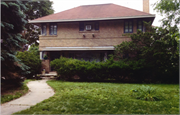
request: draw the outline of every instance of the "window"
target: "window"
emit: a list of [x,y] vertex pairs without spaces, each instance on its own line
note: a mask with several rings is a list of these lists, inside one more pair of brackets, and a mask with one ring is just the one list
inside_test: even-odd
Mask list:
[[92,25],[86,25],[86,30],[91,30],[92,29]]
[[85,23],[81,22],[79,24],[79,31],[84,31],[84,24]]
[[99,22],[95,22],[95,28],[93,29],[98,30],[99,30]]
[[99,22],[80,22],[79,25],[79,31],[89,31],[93,30],[98,31],[99,29]]
[[139,20],[137,22],[137,29],[141,30],[142,32],[143,30],[143,21]]
[[41,31],[42,29],[41,33],[42,35],[46,35],[46,24],[42,24],[42,25],[41,29],[42,27]]
[[130,19],[129,21],[125,21],[124,26],[124,33],[133,33],[133,23]]
[[51,35],[57,35],[57,24],[50,24],[49,33]]

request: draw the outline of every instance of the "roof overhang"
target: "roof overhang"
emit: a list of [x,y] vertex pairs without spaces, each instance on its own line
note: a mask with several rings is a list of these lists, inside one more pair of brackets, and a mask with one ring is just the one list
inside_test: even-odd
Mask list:
[[114,46],[103,46],[99,47],[47,47],[41,48],[41,51],[74,51],[72,50],[76,51],[89,50],[114,50]]
[[132,16],[120,17],[116,17],[104,18],[100,18],[86,19],[68,19],[54,20],[36,20],[32,21],[34,20],[28,22],[31,23],[39,23],[54,22],[66,22],[81,21],[93,21],[97,20],[95,21],[100,20],[110,20],[125,19],[140,18],[155,18],[155,14],[149,14],[151,15],[146,15],[136,16]]

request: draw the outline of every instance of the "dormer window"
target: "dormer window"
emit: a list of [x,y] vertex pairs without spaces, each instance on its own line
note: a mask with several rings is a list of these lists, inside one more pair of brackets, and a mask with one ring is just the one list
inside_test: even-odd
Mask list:
[[41,34],[44,35],[46,35],[46,24],[42,24],[41,30]]
[[125,20],[124,27],[124,33],[133,33],[133,21],[131,20],[127,20],[126,22]]
[[79,25],[79,31],[94,31],[92,30],[97,31],[99,30],[99,22],[80,22]]
[[49,33],[51,35],[57,35],[57,24],[50,24]]

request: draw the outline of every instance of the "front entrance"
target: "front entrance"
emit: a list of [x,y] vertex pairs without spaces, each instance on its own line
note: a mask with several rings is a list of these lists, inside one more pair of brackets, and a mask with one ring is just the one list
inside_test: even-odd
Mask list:
[[[61,56],[59,51],[52,51],[48,53],[50,53],[50,61],[53,61],[55,59],[61,58],[59,57]],[[50,71],[54,71],[54,68],[52,66]]]

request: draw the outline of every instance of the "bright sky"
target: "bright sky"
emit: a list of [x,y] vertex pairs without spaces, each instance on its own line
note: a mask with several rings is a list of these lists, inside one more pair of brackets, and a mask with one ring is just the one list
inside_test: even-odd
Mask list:
[[[83,5],[87,5],[100,4],[104,4],[111,3],[127,7],[141,11],[143,11],[143,0],[51,0],[49,1],[53,1],[54,5],[53,3],[53,9],[55,10],[55,14],[56,13],[69,9]],[[150,10],[150,14],[155,14],[156,16],[154,21],[152,25],[156,26],[160,26],[161,24],[160,20],[163,18],[161,15],[153,10],[154,6],[152,5],[158,1],[159,0],[149,0],[150,7],[149,5]]]

